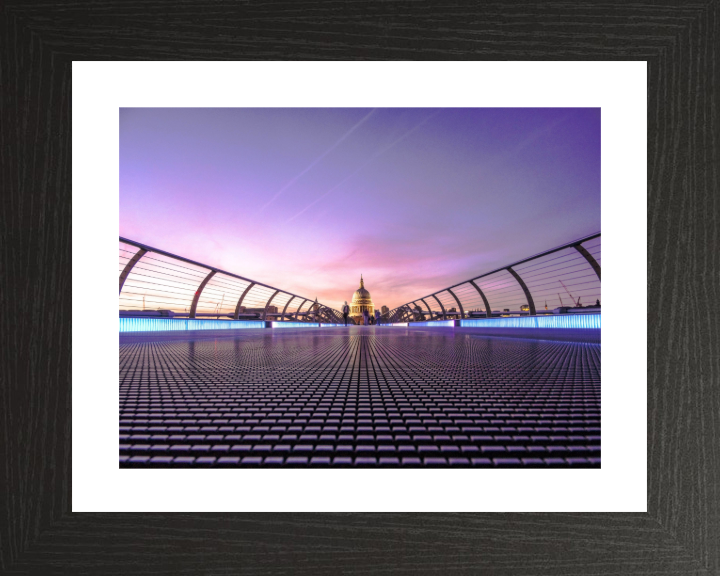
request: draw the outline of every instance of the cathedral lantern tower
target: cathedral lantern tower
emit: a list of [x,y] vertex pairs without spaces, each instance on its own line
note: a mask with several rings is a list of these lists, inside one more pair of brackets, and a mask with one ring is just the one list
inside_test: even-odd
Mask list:
[[363,279],[361,274],[360,285],[353,295],[350,307],[350,317],[351,317],[361,324],[362,322],[362,314],[364,310],[368,311],[369,316],[374,316],[374,306],[369,291],[365,288]]

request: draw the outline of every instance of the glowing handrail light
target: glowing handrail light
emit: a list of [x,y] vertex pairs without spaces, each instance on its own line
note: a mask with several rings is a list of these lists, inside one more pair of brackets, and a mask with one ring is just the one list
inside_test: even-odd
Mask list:
[[265,328],[265,322],[259,321],[204,320],[196,319],[141,318],[119,318],[119,332],[170,331],[195,330],[241,329],[258,328]]
[[595,329],[601,329],[601,314],[568,314],[570,315],[536,316],[515,317],[501,318],[471,319],[464,319],[460,321],[460,327],[515,328],[546,328]]

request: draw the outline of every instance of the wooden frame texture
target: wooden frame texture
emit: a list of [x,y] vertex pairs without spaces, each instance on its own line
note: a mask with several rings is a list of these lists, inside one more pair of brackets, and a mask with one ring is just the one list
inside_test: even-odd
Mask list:
[[[0,214],[0,300],[3,304],[0,356],[0,572],[8,574],[373,574],[386,572],[521,575],[720,574],[720,325],[713,312],[720,295],[719,183],[720,159],[720,18],[717,1],[499,2],[488,3],[304,1],[284,2],[161,0],[34,3],[9,0],[0,5],[0,186],[3,208]],[[598,514],[71,514],[71,61],[76,60],[138,60],[236,59],[643,60],[648,62],[648,513]]]

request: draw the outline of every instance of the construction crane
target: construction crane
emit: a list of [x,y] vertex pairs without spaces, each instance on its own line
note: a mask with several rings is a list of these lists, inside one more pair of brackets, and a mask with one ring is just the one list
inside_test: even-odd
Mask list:
[[563,287],[570,297],[572,302],[574,302],[575,304],[575,306],[580,306],[580,296],[577,300],[577,303],[576,303],[574,298],[565,285],[560,279],[559,281]]
[[[217,304],[215,313],[218,314],[221,309],[222,309],[222,305],[224,301],[224,294],[223,293],[221,303]],[[216,319],[219,319],[219,315],[218,315]]]

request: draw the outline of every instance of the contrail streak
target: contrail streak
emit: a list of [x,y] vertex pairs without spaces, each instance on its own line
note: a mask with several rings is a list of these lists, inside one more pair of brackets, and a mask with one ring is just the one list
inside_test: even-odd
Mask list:
[[267,207],[271,204],[286,190],[290,187],[305,174],[309,171],[348,137],[374,113],[377,109],[373,109],[357,123],[327,150],[300,173],[289,181],[289,182],[278,191],[275,194],[266,204],[261,207],[258,213],[259,214]]
[[326,196],[340,187],[351,178],[378,157],[386,152],[391,148],[404,139],[417,129],[435,116],[440,113],[440,109],[419,123],[400,137],[371,156],[367,161],[336,185],[327,191],[299,212],[286,221],[286,224],[290,222],[301,215]]

